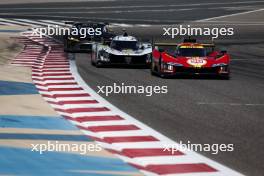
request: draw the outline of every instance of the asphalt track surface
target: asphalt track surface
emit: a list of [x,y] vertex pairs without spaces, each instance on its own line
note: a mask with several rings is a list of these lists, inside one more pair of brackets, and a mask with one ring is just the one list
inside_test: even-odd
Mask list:
[[159,0],[119,0],[109,1],[94,2],[81,2],[47,3],[16,4],[6,5],[0,5],[0,16],[3,17],[45,19],[55,19],[78,20],[86,20],[115,22],[128,23],[155,24],[171,24],[180,23],[192,20],[196,20],[246,11],[258,8],[264,7],[264,1],[248,1],[224,0],[220,1],[216,0],[201,0],[197,1],[193,0],[163,0],[162,2]]
[[[98,91],[97,86],[113,85],[113,83],[130,85],[159,86],[168,85],[169,94],[154,95],[150,97],[132,94],[112,94],[105,98],[124,111],[174,140],[202,144],[213,144],[232,143],[235,147],[235,152],[220,152],[217,156],[204,151],[202,154],[246,175],[253,176],[262,176],[264,172],[263,164],[264,158],[264,132],[263,128],[264,124],[263,116],[264,110],[264,60],[263,25],[258,22],[263,22],[264,14],[254,16],[254,21],[250,20],[253,15],[243,16],[238,16],[234,19],[227,18],[220,26],[229,26],[224,23],[228,20],[236,30],[235,36],[219,40],[220,46],[225,46],[232,56],[232,80],[222,80],[202,78],[194,78],[163,79],[151,76],[149,70],[136,68],[95,68],[90,65],[90,56],[86,54],[75,54],[80,74],[91,87]],[[54,3],[11,5],[0,5],[0,17],[40,19],[88,20],[138,24],[176,24],[220,16],[260,9],[264,7],[264,1],[215,1],[203,0],[197,1],[167,0],[161,1],[157,0],[149,1],[129,1],[124,1],[65,3]],[[157,29],[161,26],[155,28],[139,29],[135,28],[131,29],[134,33],[144,37],[152,35],[158,37],[162,34]],[[206,25],[216,25],[207,21]],[[199,23],[200,26],[206,23]]]

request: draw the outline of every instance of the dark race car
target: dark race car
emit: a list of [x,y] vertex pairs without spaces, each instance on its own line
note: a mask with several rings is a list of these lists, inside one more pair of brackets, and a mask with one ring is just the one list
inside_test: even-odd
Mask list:
[[215,44],[206,44],[198,43],[193,39],[191,40],[186,40],[182,43],[178,44],[160,43],[156,43],[152,55],[151,71],[152,75],[158,75],[162,77],[165,77],[181,75],[209,75],[218,76],[225,79],[229,79],[230,71],[229,65],[230,63],[230,58],[229,54],[225,51],[215,51]]
[[[111,39],[114,35],[109,30],[106,23],[81,23],[77,22],[79,23],[73,23],[71,27],[70,28],[70,35],[64,35],[64,51],[67,52],[91,52],[93,43],[96,42],[100,42],[103,40],[111,40]],[[84,34],[84,31],[86,31],[86,34]]]

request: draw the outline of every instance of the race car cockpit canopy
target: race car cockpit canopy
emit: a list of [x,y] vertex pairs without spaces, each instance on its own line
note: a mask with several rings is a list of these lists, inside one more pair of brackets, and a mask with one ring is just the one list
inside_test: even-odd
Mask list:
[[126,35],[122,35],[114,37],[111,43],[110,47],[117,50],[129,49],[133,50],[137,50],[139,48],[139,44],[137,39],[135,37]]

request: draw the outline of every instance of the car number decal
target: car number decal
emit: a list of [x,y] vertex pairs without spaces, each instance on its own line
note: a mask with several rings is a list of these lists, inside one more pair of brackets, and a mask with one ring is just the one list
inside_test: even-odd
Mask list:
[[191,58],[187,60],[187,62],[188,64],[198,68],[201,67],[207,63],[208,62],[204,59],[197,57],[193,57],[195,58]]

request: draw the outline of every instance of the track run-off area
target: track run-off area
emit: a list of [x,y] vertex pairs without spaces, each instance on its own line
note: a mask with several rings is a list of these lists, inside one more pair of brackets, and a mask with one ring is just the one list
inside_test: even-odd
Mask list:
[[[254,176],[262,176],[264,172],[263,165],[264,132],[263,128],[264,98],[263,92],[264,88],[264,22],[264,1],[224,1],[206,0],[196,1],[166,0],[161,2],[156,0],[149,1],[145,0],[132,1],[114,0],[116,1],[80,2],[50,2],[42,3],[4,4],[0,4],[0,25],[24,26],[62,23],[67,20],[82,21],[108,22],[113,25],[113,29],[120,32],[124,27],[129,33],[144,39],[154,38],[158,40],[174,42],[172,39],[162,37],[162,26],[176,26],[180,24],[189,24],[196,26],[220,27],[224,26],[233,27],[235,32],[233,36],[220,38],[215,40],[216,45],[226,48],[231,55],[231,80],[224,80],[201,78],[186,78],[164,79],[150,75],[149,69],[132,68],[96,68],[90,65],[90,55],[85,53],[73,55],[75,59],[78,72],[82,78],[93,90],[97,91],[99,86],[110,86],[114,83],[130,85],[157,86],[168,85],[168,93],[148,97],[134,94],[111,94],[107,97],[100,95],[113,105],[161,134],[176,142],[181,141],[185,142],[190,141],[195,144],[234,144],[234,152],[221,152],[215,155],[207,152],[200,152],[204,156],[245,175]],[[210,41],[210,38],[198,37],[198,39]],[[180,37],[175,39],[179,41]],[[132,128],[127,126],[124,128]]]

